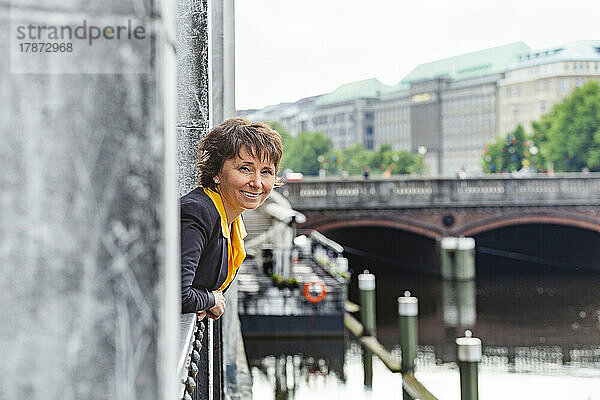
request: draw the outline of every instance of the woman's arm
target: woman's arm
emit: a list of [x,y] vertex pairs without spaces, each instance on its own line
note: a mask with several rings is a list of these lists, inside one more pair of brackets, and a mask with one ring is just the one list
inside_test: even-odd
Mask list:
[[206,289],[199,289],[192,287],[192,285],[202,253],[209,236],[205,226],[201,221],[201,215],[206,213],[197,204],[191,203],[183,203],[181,206],[181,300],[183,313],[196,312],[212,308],[216,305],[214,294]]

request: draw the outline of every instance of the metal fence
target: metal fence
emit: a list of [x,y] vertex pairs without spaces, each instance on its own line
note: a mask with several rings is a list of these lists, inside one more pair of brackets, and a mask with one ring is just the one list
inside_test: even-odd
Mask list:
[[223,359],[222,336],[222,324],[220,320],[215,321],[205,318],[201,321],[197,320],[196,314],[190,313],[180,315],[180,334],[178,366],[178,376],[180,380],[179,384],[178,399],[189,400],[221,400],[223,396]]

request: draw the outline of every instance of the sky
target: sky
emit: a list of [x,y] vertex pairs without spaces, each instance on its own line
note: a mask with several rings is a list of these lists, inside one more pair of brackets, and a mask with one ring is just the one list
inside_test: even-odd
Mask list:
[[236,109],[260,108],[272,104],[295,101],[301,98],[331,92],[341,84],[374,77],[387,84],[396,84],[419,64],[505,44],[522,41],[535,50],[579,40],[600,39],[600,2],[589,0],[550,1],[528,0],[440,0],[418,1],[396,0],[235,0],[236,60]]

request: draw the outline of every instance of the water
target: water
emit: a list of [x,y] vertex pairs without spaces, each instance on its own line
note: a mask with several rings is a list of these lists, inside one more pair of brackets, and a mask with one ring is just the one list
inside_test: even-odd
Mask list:
[[[458,371],[456,367],[454,339],[469,329],[483,340],[483,358],[480,368],[479,387],[481,399],[529,398],[550,399],[600,399],[600,279],[600,275],[575,271],[563,272],[512,263],[509,267],[499,262],[478,268],[478,276],[475,282],[446,282],[435,277],[382,270],[377,273],[378,337],[387,349],[398,355],[396,298],[407,289],[419,298],[419,349],[417,363],[417,377],[441,400],[460,399]],[[251,351],[258,343],[247,343],[248,355],[254,381],[254,399],[313,399],[317,394],[332,399],[373,399],[393,397],[401,398],[401,377],[388,371],[380,361],[374,359],[374,379],[372,391],[364,389],[360,346],[347,337],[336,341],[308,340],[300,345],[297,341],[287,343],[275,353],[267,355],[274,342],[266,340],[262,353]],[[354,282],[349,291],[350,298],[357,302],[358,294]]]

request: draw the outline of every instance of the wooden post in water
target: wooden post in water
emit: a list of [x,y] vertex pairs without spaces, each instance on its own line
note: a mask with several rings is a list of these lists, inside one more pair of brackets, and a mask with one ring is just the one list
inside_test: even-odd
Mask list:
[[457,350],[457,357],[460,375],[461,400],[478,400],[478,365],[482,357],[482,343],[480,339],[472,337],[471,331],[467,330],[464,337],[456,338]]
[[[375,276],[366,269],[363,273],[358,275],[358,284],[360,293],[361,307],[361,320],[364,328],[363,335],[376,337],[376,327],[375,284]],[[373,375],[372,364],[372,352],[367,348],[363,346],[364,385],[370,389],[372,386],[372,379]]]
[[414,370],[416,355],[416,349],[418,337],[418,327],[417,323],[418,309],[418,298],[411,296],[410,291],[405,291],[404,296],[398,297],[398,313],[399,317],[400,343],[402,356],[401,369],[403,374],[413,372]]

